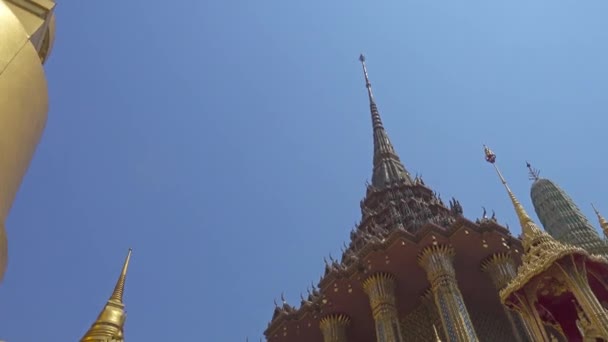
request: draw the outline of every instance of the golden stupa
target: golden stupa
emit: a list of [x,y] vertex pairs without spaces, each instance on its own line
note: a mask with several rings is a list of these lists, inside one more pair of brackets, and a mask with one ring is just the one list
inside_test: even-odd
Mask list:
[[50,54],[54,39],[55,25],[53,11],[56,3],[49,0],[0,0],[0,95],[0,158],[0,219],[0,280],[2,280],[7,264],[7,237],[5,229],[5,221],[19,187],[37,146],[45,126],[49,104],[47,86],[43,65]]

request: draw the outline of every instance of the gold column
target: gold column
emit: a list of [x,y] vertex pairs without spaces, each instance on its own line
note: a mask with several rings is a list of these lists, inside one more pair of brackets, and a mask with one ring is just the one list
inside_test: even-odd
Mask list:
[[591,289],[588,283],[587,273],[584,261],[577,259],[577,255],[571,255],[568,259],[558,263],[557,264],[562,271],[563,278],[576,299],[578,303],[594,328],[603,338],[608,339],[608,314],[599,301]]
[[447,341],[460,341],[465,342],[478,341],[473,325],[467,310],[461,293],[458,287],[453,264],[454,251],[451,246],[441,245],[431,246],[424,249],[419,256],[419,264],[426,270],[438,311],[441,317],[442,323]]
[[348,316],[341,314],[331,314],[321,319],[320,324],[320,328],[322,332],[324,338],[324,342],[347,342],[347,328],[350,323],[350,319]]
[[386,273],[376,273],[366,279],[363,283],[363,287],[369,298],[372,311],[375,322],[377,342],[403,342],[396,305],[395,288],[396,290],[396,281],[393,275]]
[[517,309],[523,320],[525,321],[531,335],[533,341],[548,341],[549,337],[544,324],[538,313],[536,306],[537,298],[536,293],[529,289],[530,287],[534,288],[534,286],[529,286],[514,294],[518,301],[519,305]]
[[42,64],[50,52],[53,43],[54,27],[54,19],[53,14],[54,2],[47,0],[0,0],[0,205],[0,281],[2,278],[7,264],[7,243],[4,223],[25,173],[44,129],[48,107],[47,85]]
[[[483,260],[481,267],[482,271],[488,274],[492,281],[498,291],[502,290],[517,274],[515,263],[509,254],[505,253],[497,253]],[[515,339],[521,342],[534,340],[533,335],[527,321],[524,320],[519,312],[509,309],[503,305],[503,307],[512,327]]]

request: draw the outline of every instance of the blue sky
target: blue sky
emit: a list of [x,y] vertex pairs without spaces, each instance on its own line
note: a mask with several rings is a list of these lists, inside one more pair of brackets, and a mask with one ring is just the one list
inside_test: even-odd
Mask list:
[[516,218],[492,168],[484,162],[481,145],[486,142],[498,154],[498,162],[515,192],[532,213],[525,160],[529,160],[547,176],[563,186],[594,222],[590,201],[608,215],[607,162],[604,157],[608,78],[607,1],[404,1],[234,1],[72,1],[61,1],[57,7],[57,41],[46,67],[52,101],[47,128],[7,223],[9,238],[9,270],[0,289],[0,338],[13,342],[38,341],[54,335],[57,340],[76,341],[88,328],[110,295],[128,247],[134,248],[125,297],[128,312],[127,341],[243,341],[260,337],[273,311],[273,300],[283,292],[292,304],[299,304],[299,294],[322,274],[324,255],[336,255],[360,215],[358,207],[371,172],[371,124],[358,54],[365,52],[377,101],[390,137],[410,173],[418,173],[446,200],[455,195],[470,220],[480,216],[484,205],[519,234]]

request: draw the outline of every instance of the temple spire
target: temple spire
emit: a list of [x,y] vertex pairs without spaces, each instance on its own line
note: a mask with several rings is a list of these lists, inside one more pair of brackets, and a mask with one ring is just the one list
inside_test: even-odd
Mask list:
[[547,234],[537,226],[525,210],[523,206],[515,196],[511,190],[499,169],[495,163],[496,159],[496,155],[484,144],[484,152],[486,161],[492,164],[495,169],[511,200],[521,225],[523,237],[523,244],[526,249],[531,245],[533,240],[542,235]]
[[126,277],[131,255],[133,249],[129,249],[127,256],[125,260],[119,277],[113,292],[101,313],[88,331],[81,340],[81,342],[102,340],[109,339],[113,341],[123,341],[123,328],[126,317],[126,313],[124,309],[123,297]]
[[372,122],[374,143],[373,172],[372,181],[372,185],[378,188],[382,188],[392,183],[399,182],[405,182],[408,184],[413,184],[411,177],[400,160],[383,126],[382,122],[373,94],[372,89],[367,70],[365,57],[362,53],[359,58],[362,65],[370,106]]
[[607,239],[608,237],[608,222],[600,213],[592,203],[591,205],[594,211],[597,216],[601,227]]

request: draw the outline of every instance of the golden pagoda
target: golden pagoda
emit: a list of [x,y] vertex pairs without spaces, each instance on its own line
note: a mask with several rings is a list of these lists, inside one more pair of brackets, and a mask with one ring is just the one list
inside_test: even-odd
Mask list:
[[595,341],[599,339],[608,342],[608,312],[600,301],[608,301],[608,259],[602,256],[591,255],[583,248],[559,242],[535,224],[511,190],[495,163],[497,157],[489,148],[484,146],[486,160],[493,165],[511,200],[520,222],[524,252],[521,266],[517,269],[517,274],[499,294],[503,304],[519,313],[529,328],[535,341],[548,341],[550,337],[544,325],[552,325],[558,328],[567,341]]
[[55,24],[53,12],[56,3],[49,0],[0,0],[0,95],[0,178],[0,281],[3,277],[7,263],[7,238],[4,224],[16,194],[43,132],[46,122],[48,107],[48,93],[43,65],[50,54],[54,40]]
[[132,250],[129,250],[121,272],[113,292],[108,301],[96,320],[81,340],[81,342],[124,342],[124,334],[123,329],[126,318],[125,307],[123,301],[123,297],[126,277]]

